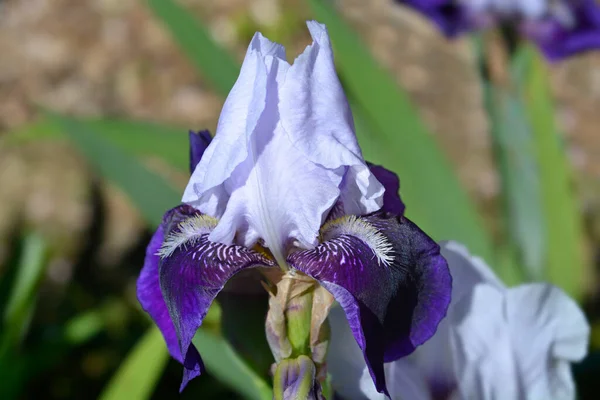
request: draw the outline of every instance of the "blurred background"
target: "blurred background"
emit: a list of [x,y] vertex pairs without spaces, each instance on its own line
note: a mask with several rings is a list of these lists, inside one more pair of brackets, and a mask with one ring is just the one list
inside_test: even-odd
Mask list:
[[[160,337],[147,332],[150,323],[140,309],[135,296],[135,281],[142,265],[146,245],[155,225],[118,181],[107,179],[105,170],[44,117],[43,110],[92,121],[102,117],[102,127],[134,139],[123,148],[139,147],[139,164],[168,183],[179,193],[187,181],[187,130],[215,129],[226,90],[188,56],[186,45],[178,45],[173,25],[162,21],[156,7],[142,0],[1,0],[0,5],[0,313],[0,398],[154,398],[177,397],[182,366],[166,357]],[[494,252],[505,247],[507,232],[506,195],[494,145],[494,137],[471,39],[466,37],[450,42],[428,21],[411,10],[387,0],[337,0],[337,17],[355,30],[376,61],[407,95],[433,142],[444,152],[490,237]],[[575,245],[582,260],[576,267],[564,262],[559,276],[578,276],[574,289],[593,326],[599,322],[600,198],[600,52],[568,59],[547,69],[555,117],[571,177],[569,190],[573,197],[581,233]],[[286,46],[290,60],[311,42],[303,21],[318,17],[308,1],[299,0],[184,0],[176,2],[212,39],[240,63],[250,39],[256,30]],[[222,379],[216,369],[189,385],[182,398],[253,398]],[[159,126],[160,135],[169,133],[182,151],[174,153],[175,164],[150,150]],[[593,372],[598,372],[594,353],[577,371],[583,398],[594,398]],[[103,162],[117,168],[121,159],[104,155]],[[600,330],[593,330],[592,348],[600,347]],[[452,239],[451,234],[433,229],[435,239]],[[144,125],[125,125],[130,121],[145,121],[149,135],[144,139]],[[161,195],[149,190],[139,196],[149,200]],[[191,30],[179,32],[193,42],[196,38]],[[401,182],[410,175],[398,166]],[[453,214],[451,201],[444,212]],[[215,321],[214,334],[218,339],[219,329]],[[401,151],[387,156],[402,158]],[[211,58],[209,51],[197,56]]]

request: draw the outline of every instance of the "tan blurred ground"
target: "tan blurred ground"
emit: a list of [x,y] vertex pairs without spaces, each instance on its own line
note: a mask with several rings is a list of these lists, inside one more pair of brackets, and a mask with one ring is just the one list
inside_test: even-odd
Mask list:
[[[207,128],[214,129],[223,98],[214,94],[172,42],[167,33],[139,0],[7,0],[0,3],[0,130],[4,135],[35,119],[37,105],[78,115],[115,116],[179,123],[194,129]],[[361,33],[377,57],[407,90],[452,160],[464,183],[481,208],[490,215],[498,190],[498,181],[490,161],[490,147],[479,88],[468,41],[460,40],[449,43],[428,22],[409,10],[398,7],[389,0],[340,0],[338,4],[346,17]],[[19,218],[24,217],[27,223],[44,226],[58,238],[66,257],[77,253],[81,237],[90,222],[92,183],[89,172],[66,145],[41,143],[6,147],[0,143],[0,261],[3,255],[3,244]],[[600,209],[600,136],[596,131],[600,123],[600,54],[577,57],[552,68],[558,105],[558,116],[564,129],[578,180],[583,208],[595,217]],[[300,51],[309,40],[301,22],[310,15],[302,0],[187,0],[182,2],[203,21],[207,21],[216,39],[237,52],[240,59],[253,29],[272,32],[289,47],[290,56]],[[100,189],[107,209],[102,259],[107,265],[114,263],[136,240],[142,229],[139,218],[116,189],[102,185]],[[58,281],[67,272],[56,271]]]

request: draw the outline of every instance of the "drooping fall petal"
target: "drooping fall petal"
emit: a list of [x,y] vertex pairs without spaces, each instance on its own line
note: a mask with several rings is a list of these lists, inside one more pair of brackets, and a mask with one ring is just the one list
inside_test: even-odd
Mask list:
[[378,392],[386,392],[383,363],[395,360],[410,353],[434,334],[450,302],[451,278],[445,261],[439,252],[439,246],[406,218],[383,213],[333,222],[323,228],[324,241],[314,249],[292,253],[287,259],[290,265],[312,277],[333,294],[344,310],[355,338],[363,353]]
[[185,374],[182,384],[182,390],[189,380],[198,374],[195,369],[191,369],[187,362],[189,352],[196,353],[191,342],[193,337],[200,326],[213,300],[232,276],[245,269],[262,266],[267,267],[274,265],[272,260],[257,252],[238,245],[226,245],[210,241],[208,236],[215,223],[190,206],[183,206],[178,209],[186,215],[182,222],[165,231],[165,239],[160,251],[162,257],[159,267],[160,287],[178,338],[181,353],[184,357]]

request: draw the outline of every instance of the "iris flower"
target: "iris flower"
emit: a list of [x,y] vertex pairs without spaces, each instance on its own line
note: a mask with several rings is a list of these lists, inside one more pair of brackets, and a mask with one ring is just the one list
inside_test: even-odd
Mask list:
[[[575,399],[575,388],[569,364],[582,360],[587,352],[590,329],[584,315],[575,302],[559,289],[549,284],[535,283],[506,288],[482,260],[469,254],[465,246],[452,242],[442,243],[442,253],[447,260],[455,283],[447,318],[441,323],[435,336],[408,357],[385,365],[385,373],[391,398],[416,400],[473,399],[489,400],[498,399],[513,399],[517,400],[542,399],[564,400]],[[368,378],[368,372],[356,346],[349,338],[350,331],[337,310],[332,310],[332,334],[340,340],[332,342],[329,356],[329,370],[333,377],[333,384],[346,400],[383,399]]]
[[399,180],[392,172],[365,162],[355,136],[352,115],[335,70],[331,45],[325,26],[312,21],[307,23],[314,42],[290,65],[286,60],[285,49],[257,33],[251,41],[237,81],[225,101],[214,139],[205,133],[191,136],[191,177],[180,206],[168,211],[149,244],[137,288],[139,301],[162,331],[171,355],[184,365],[184,376],[181,389],[204,370],[200,355],[191,341],[214,299],[232,277],[247,269],[305,275],[319,283],[340,303],[378,391],[386,392],[383,364],[409,354],[433,335],[450,302],[451,277],[438,245],[402,214],[404,207],[398,194]]
[[465,32],[485,28],[496,24],[509,25],[515,28],[523,35],[536,43],[549,60],[556,61],[577,53],[600,47],[600,8],[594,0],[396,0],[419,11],[436,23],[446,36],[453,37]]

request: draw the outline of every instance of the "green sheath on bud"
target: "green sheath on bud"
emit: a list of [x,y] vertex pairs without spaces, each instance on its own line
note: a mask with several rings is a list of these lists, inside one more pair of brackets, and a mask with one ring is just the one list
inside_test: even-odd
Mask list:
[[277,365],[274,377],[274,398],[277,400],[314,400],[322,398],[319,384],[316,380],[316,368],[311,359],[306,356],[302,355],[297,358],[283,360]]
[[275,359],[275,383],[274,388],[275,398],[290,399],[321,398],[320,389],[318,397],[286,397],[278,385],[284,371],[290,371],[292,363],[301,363],[302,369],[308,371],[305,363],[309,360],[313,371],[311,387],[321,387],[320,383],[325,381],[326,375],[324,365],[329,339],[329,327],[327,323],[327,316],[333,302],[333,296],[318,284],[314,279],[295,271],[291,271],[283,275],[271,294],[266,323],[266,332],[268,341]]

